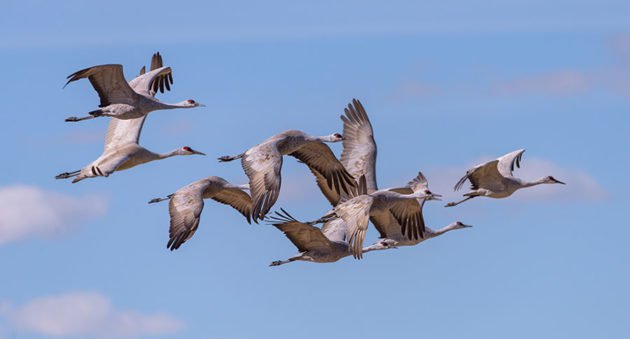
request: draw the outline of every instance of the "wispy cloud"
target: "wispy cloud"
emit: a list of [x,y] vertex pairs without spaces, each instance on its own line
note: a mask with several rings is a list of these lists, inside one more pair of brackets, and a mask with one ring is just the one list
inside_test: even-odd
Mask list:
[[115,309],[110,300],[105,296],[96,292],[73,292],[63,294],[47,296],[34,299],[20,306],[14,307],[6,300],[0,309],[0,316],[3,316],[14,331],[22,331],[52,337],[65,337],[69,336],[107,338],[132,337],[151,335],[173,334],[183,329],[183,323],[175,317],[165,313],[144,314],[135,311]]
[[75,197],[44,190],[35,186],[23,185],[15,185],[6,187],[0,187],[0,235],[0,245],[19,240],[32,237],[54,235],[65,232],[85,222],[94,217],[104,214],[108,204],[107,199],[95,196]]
[[575,95],[583,93],[590,89],[592,86],[591,76],[583,72],[575,70],[561,70],[513,79],[496,84],[494,90],[498,94],[536,94],[558,96]]

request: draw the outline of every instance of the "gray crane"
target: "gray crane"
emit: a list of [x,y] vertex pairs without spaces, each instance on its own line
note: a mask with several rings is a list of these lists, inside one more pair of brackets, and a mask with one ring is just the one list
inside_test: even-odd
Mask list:
[[347,171],[324,142],[338,142],[343,140],[343,136],[337,133],[326,136],[312,136],[297,130],[289,130],[271,137],[241,154],[234,156],[223,156],[219,158],[220,163],[240,159],[243,169],[248,177],[253,202],[252,217],[255,222],[264,218],[278,198],[281,186],[281,172],[283,156],[288,155],[292,156],[304,163],[312,170],[316,170],[326,181],[326,186],[338,194],[345,193],[352,193],[356,186],[355,179]]
[[[418,218],[418,223],[422,224],[423,234],[421,237],[406,237],[404,224],[400,223],[398,218],[390,211],[383,211],[372,215],[370,219],[378,231],[380,235],[379,239],[372,245],[363,248],[364,253],[369,251],[396,248],[400,246],[414,246],[426,240],[443,234],[452,230],[467,228],[472,226],[464,224],[459,221],[454,222],[440,229],[436,230],[426,227],[422,211],[425,200],[419,202],[415,201],[406,201],[398,204],[396,208],[404,208],[410,211]],[[429,191],[428,182],[422,173],[419,173],[418,177],[414,178],[405,188],[398,189],[397,192],[403,194],[408,194],[414,191]]]
[[[344,110],[344,114],[340,117],[343,122],[343,149],[340,161],[350,174],[357,178],[365,177],[368,194],[377,191],[376,168],[377,146],[375,141],[373,128],[363,105],[359,100],[354,99]],[[327,187],[325,178],[316,170],[312,169],[321,190],[333,207],[337,205],[340,201],[347,200],[348,197],[344,197]],[[424,223],[417,219],[402,230],[404,235],[412,242],[422,238],[425,234]],[[420,201],[414,200],[407,200],[404,207],[409,210],[421,211]],[[410,194],[414,192],[408,186],[393,188],[387,189],[402,194]],[[391,227],[401,227],[397,222]]]
[[[91,67],[76,72],[68,76],[68,81],[64,87],[70,83],[87,77],[98,94],[100,99],[99,109],[91,111],[86,117],[70,117],[65,120],[71,122],[86,120],[102,116],[108,116],[120,119],[135,119],[143,117],[152,111],[179,108],[191,108],[205,106],[191,99],[173,104],[162,103],[154,97],[155,90],[159,87],[162,91],[164,87],[170,89],[169,83],[172,84],[172,73],[171,68],[162,66],[154,68],[148,73],[127,83],[123,73],[123,67],[119,64],[110,64]],[[154,82],[157,77],[160,81]]]
[[422,235],[415,233],[423,228],[422,209],[417,207],[418,200],[440,200],[441,195],[434,194],[423,185],[413,184],[423,178],[422,172],[409,184],[410,193],[400,193],[398,189],[388,189],[380,190],[367,194],[366,176],[361,176],[359,183],[358,194],[346,201],[341,200],[333,210],[311,224],[324,223],[339,218],[348,224],[349,229],[347,242],[354,257],[358,260],[362,258],[362,250],[369,219],[391,214],[400,226],[403,233],[411,233],[413,238],[418,239]]
[[251,196],[242,190],[247,189],[247,185],[236,186],[231,184],[224,179],[216,176],[211,176],[192,183],[179,189],[175,193],[171,194],[164,198],[156,198],[149,201],[150,204],[170,199],[169,206],[170,222],[168,247],[171,251],[177,249],[185,242],[193,236],[199,226],[200,218],[204,205],[204,199],[212,199],[218,202],[229,205],[243,215],[250,224],[251,207],[252,203]]
[[308,222],[300,222],[283,209],[281,211],[267,217],[267,219],[277,228],[282,231],[293,244],[297,247],[299,254],[284,260],[273,261],[269,266],[277,266],[298,260],[319,263],[331,263],[352,254],[347,239],[349,239],[349,224],[340,218],[334,218],[326,221],[321,229]]
[[[206,154],[185,146],[164,154],[153,153],[138,144],[141,131],[147,116],[143,116],[139,118],[125,120],[117,119],[111,119],[107,131],[104,150],[101,156],[93,162],[80,170],[62,173],[56,176],[56,180],[77,177],[71,182],[75,183],[86,178],[101,176],[107,177],[115,171],[119,171],[131,168],[147,162],[167,158],[172,156],[181,155]],[[151,65],[152,71],[144,74],[144,66],[141,71],[141,75],[131,81],[131,86],[135,92],[146,92],[153,97],[160,88],[162,92],[164,88],[160,84],[168,84],[168,75],[155,73],[153,71],[162,68],[162,59],[159,53],[153,54]],[[171,89],[166,85],[167,90]]]
[[519,189],[544,184],[566,184],[551,176],[547,176],[537,180],[529,182],[513,176],[513,171],[515,167],[520,168],[520,162],[525,149],[520,149],[502,156],[497,159],[478,165],[473,168],[468,170],[464,176],[458,181],[454,188],[455,191],[459,190],[468,179],[471,184],[471,191],[462,195],[467,197],[461,201],[448,203],[445,207],[450,207],[455,206],[473,198],[481,196],[496,198],[503,198],[508,197]]

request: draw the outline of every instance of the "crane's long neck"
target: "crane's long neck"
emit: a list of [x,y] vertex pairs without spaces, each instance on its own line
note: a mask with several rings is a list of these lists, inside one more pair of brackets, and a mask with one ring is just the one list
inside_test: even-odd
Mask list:
[[451,224],[436,230],[434,230],[428,227],[425,227],[425,231],[424,236],[425,239],[428,239],[439,236],[450,231],[457,229],[456,227],[456,223],[451,223]]
[[530,187],[542,184],[546,183],[545,182],[545,177],[544,177],[537,180],[529,182],[527,181],[520,180],[521,188]]
[[325,136],[308,136],[306,139],[310,141],[316,141],[332,143],[333,142],[339,142],[342,140],[337,136],[336,136],[333,134]]
[[190,104],[185,101],[181,101],[183,102],[173,103],[174,104],[160,102],[160,108],[163,109],[169,109],[188,108],[193,108],[197,106],[195,106]]
[[179,148],[170,152],[158,154],[152,153],[155,155],[155,159],[152,160],[164,159],[175,156],[180,155],[181,155],[181,151]]

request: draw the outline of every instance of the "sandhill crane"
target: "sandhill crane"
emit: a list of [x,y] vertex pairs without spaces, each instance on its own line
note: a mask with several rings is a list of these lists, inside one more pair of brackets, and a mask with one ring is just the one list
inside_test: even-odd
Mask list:
[[312,136],[298,130],[289,130],[271,137],[241,154],[234,156],[221,156],[218,161],[225,162],[240,159],[243,168],[249,179],[250,188],[253,202],[252,217],[255,222],[263,219],[277,200],[281,185],[281,171],[283,155],[290,155],[305,163],[310,168],[315,169],[325,178],[328,188],[337,192],[351,192],[356,186],[355,180],[347,171],[324,142],[339,142],[344,138],[337,133],[326,136]]
[[[140,118],[155,110],[201,107],[205,105],[190,99],[174,104],[162,103],[154,97],[152,89],[161,88],[165,86],[168,90],[172,81],[172,72],[170,67],[158,67],[138,78],[130,83],[125,80],[122,64],[109,64],[91,67],[76,72],[68,76],[68,81],[64,87],[70,83],[79,79],[88,78],[90,82],[99,95],[100,101],[99,109],[91,111],[87,117],[69,117],[65,121],[74,122],[102,116],[108,116],[120,119],[133,119]],[[155,84],[155,78],[163,79]]]
[[[364,107],[359,100],[353,99],[351,103],[343,110],[345,114],[340,117],[343,122],[343,149],[340,161],[344,166],[356,179],[365,176],[367,188],[367,193],[372,193],[378,190],[375,165],[377,154],[377,148],[371,123]],[[340,200],[347,200],[347,197],[343,197],[328,188],[325,184],[325,178],[315,170],[311,169],[317,178],[317,183],[322,192],[332,205],[336,206]],[[408,227],[403,228],[403,234],[412,242],[422,238],[425,234],[424,223],[416,221]],[[420,203],[416,200],[406,200],[404,203],[407,210],[421,211]],[[414,191],[409,186],[387,189],[402,194],[410,194]],[[400,226],[397,222],[394,226]]]
[[[164,154],[158,154],[149,151],[138,144],[141,132],[146,116],[127,120],[111,119],[106,136],[104,151],[100,157],[83,169],[72,172],[65,172],[57,175],[55,179],[66,179],[72,177],[77,177],[71,182],[75,183],[86,178],[101,176],[107,177],[113,172],[131,168],[150,161],[168,158],[172,156],[181,155],[206,154],[185,146]],[[132,80],[131,84],[134,90],[140,92],[146,92],[154,96],[158,88],[163,89],[159,84],[168,82],[167,75],[155,76],[154,71],[144,74],[144,66],[141,75]],[[152,59],[152,66],[153,70],[162,68],[162,58],[157,52]],[[167,90],[171,89],[166,85]]]
[[547,176],[532,182],[528,182],[513,176],[513,171],[515,166],[520,168],[520,162],[525,149],[520,149],[507,154],[496,159],[476,166],[468,171],[458,182],[454,187],[455,191],[459,190],[467,179],[471,182],[471,191],[464,194],[466,198],[458,202],[450,202],[445,207],[455,206],[470,199],[480,196],[495,198],[504,198],[513,194],[516,190],[541,184],[566,184],[551,176]]
[[149,203],[154,203],[170,199],[169,206],[170,222],[168,247],[171,251],[177,249],[185,242],[193,236],[199,225],[200,220],[200,216],[204,206],[204,199],[212,199],[218,202],[229,205],[246,217],[249,224],[250,222],[251,206],[251,199],[249,195],[242,190],[248,185],[236,186],[231,184],[222,178],[215,176],[212,176],[199,180],[181,188],[174,193],[169,195],[165,198],[156,198],[149,201]]
[[347,241],[345,240],[349,238],[348,225],[342,218],[336,218],[326,221],[321,229],[315,226],[311,223],[301,222],[297,220],[282,208],[282,212],[274,212],[277,214],[268,216],[267,219],[277,228],[283,232],[287,237],[297,248],[300,253],[286,260],[280,260],[272,262],[269,266],[277,266],[299,260],[320,263],[326,263],[335,262],[342,258],[352,254]]
[[357,260],[362,258],[362,247],[370,218],[382,219],[391,215],[401,227],[401,232],[411,233],[413,239],[421,238],[420,230],[425,228],[422,216],[422,209],[414,204],[418,199],[433,200],[439,200],[440,195],[434,194],[419,182],[425,178],[420,172],[407,186],[413,193],[401,193],[394,189],[380,190],[367,194],[365,175],[361,177],[358,191],[360,195],[353,197],[349,200],[340,202],[332,211],[313,223],[327,222],[339,218],[343,219],[349,226],[347,242],[353,255]]
[[[417,210],[415,214],[418,218],[418,222],[423,225],[423,233],[422,237],[409,237],[405,235],[404,228],[394,214],[390,212],[378,213],[371,216],[371,220],[380,235],[379,239],[372,245],[363,248],[363,253],[375,250],[380,250],[399,247],[400,246],[414,246],[425,240],[438,236],[452,230],[473,227],[458,221],[454,222],[438,230],[434,230],[425,226],[422,210],[425,200],[420,202],[414,201],[407,201],[399,203],[410,211]],[[425,177],[421,173],[403,189],[399,189],[398,192],[404,194],[422,190],[429,191],[428,183]]]
[[[359,100],[353,99],[351,104],[344,110],[345,114],[340,117],[343,122],[343,149],[340,160],[345,169],[355,178],[366,177],[367,187],[367,192],[371,193],[377,190],[375,163],[377,154],[377,147],[374,139],[372,126],[365,110],[363,106]],[[339,193],[329,188],[326,178],[314,168],[311,168],[320,189],[329,202],[334,206],[338,204],[341,198]]]

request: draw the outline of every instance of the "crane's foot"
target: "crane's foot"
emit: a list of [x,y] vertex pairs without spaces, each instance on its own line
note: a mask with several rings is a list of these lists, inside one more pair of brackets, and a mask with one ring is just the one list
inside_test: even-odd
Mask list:
[[164,198],[156,198],[152,199],[148,202],[149,204],[156,203],[166,200],[168,200],[172,198],[173,194],[171,194]]
[[283,263],[282,261],[279,260],[271,262],[269,266],[271,267],[276,266],[282,265]]
[[244,155],[244,153],[233,156],[231,156],[225,155],[227,156],[222,156],[218,158],[219,162],[229,162],[238,159],[242,158]]
[[443,207],[452,207],[458,205],[454,202],[450,202],[448,203]]
[[91,119],[95,118],[96,116],[89,115],[91,116],[81,117],[81,118],[73,116],[65,119],[66,122],[76,122]]
[[80,171],[75,171],[73,172],[65,172],[60,174],[56,176],[55,175],[55,179],[67,179],[71,177],[73,177],[79,174]]

